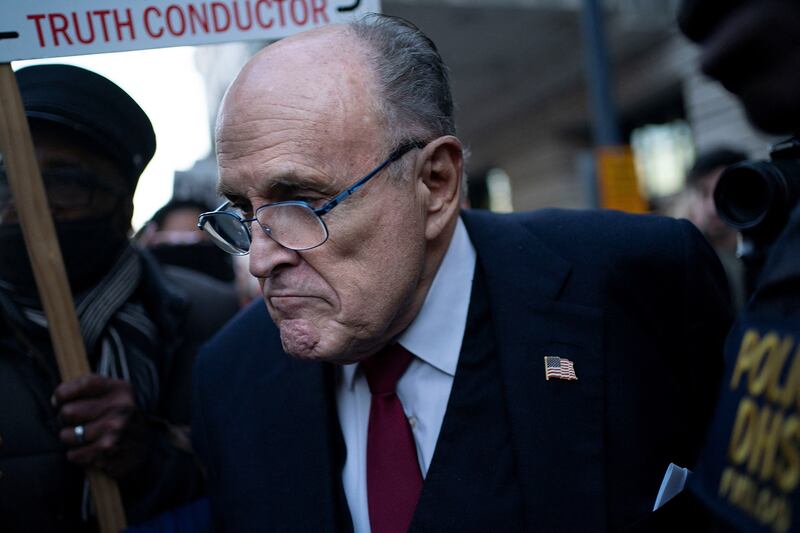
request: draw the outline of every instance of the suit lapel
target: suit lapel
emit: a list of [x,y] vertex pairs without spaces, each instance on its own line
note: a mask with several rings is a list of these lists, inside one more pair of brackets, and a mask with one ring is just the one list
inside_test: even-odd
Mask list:
[[[528,529],[569,531],[605,523],[603,485],[603,393],[602,316],[599,310],[559,301],[559,296],[567,285],[571,274],[571,265],[548,248],[516,218],[466,212],[464,220],[486,276],[497,352],[500,363]],[[561,356],[573,361],[578,381],[545,380],[544,356]]]
[[[255,422],[257,428],[250,443],[253,457],[258,457],[258,469],[252,471],[263,473],[263,479],[254,487],[253,512],[263,518],[263,524],[279,529],[284,526],[303,531],[351,531],[352,527],[341,483],[341,466],[343,462],[344,447],[335,410],[333,387],[333,369],[330,365],[298,360],[287,355],[279,349],[271,352],[281,358],[264,371],[255,392]],[[259,350],[258,356],[264,358],[264,351]]]

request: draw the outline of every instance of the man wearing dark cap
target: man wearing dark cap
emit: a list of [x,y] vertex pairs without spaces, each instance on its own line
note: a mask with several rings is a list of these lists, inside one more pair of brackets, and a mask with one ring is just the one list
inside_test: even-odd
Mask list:
[[81,531],[95,528],[83,467],[99,467],[118,480],[130,524],[197,496],[202,489],[202,475],[187,443],[189,412],[188,369],[198,345],[235,311],[235,295],[212,306],[198,300],[200,276],[184,271],[167,277],[152,258],[128,243],[133,194],[139,176],[155,152],[155,135],[148,117],[125,92],[102,76],[71,65],[41,65],[18,70],[17,78],[49,204],[55,226],[93,374],[61,384],[19,223],[5,174],[0,172],[0,401],[4,407],[0,411],[0,531]]

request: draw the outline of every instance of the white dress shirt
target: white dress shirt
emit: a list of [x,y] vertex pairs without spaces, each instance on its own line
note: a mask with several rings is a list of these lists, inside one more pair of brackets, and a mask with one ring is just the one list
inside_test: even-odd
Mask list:
[[[459,217],[453,237],[420,311],[408,328],[396,339],[402,346],[416,356],[397,384],[397,393],[412,429],[422,476],[426,476],[440,431],[453,382],[465,329],[477,254]],[[347,451],[342,479],[355,533],[370,533],[366,480],[366,457],[367,435],[371,396],[366,379],[357,364],[342,366],[337,373],[336,391],[337,411]]]

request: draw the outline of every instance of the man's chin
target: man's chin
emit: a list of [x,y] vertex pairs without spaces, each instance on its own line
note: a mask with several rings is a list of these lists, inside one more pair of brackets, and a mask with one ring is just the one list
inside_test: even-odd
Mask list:
[[306,319],[287,319],[279,321],[279,326],[281,341],[284,351],[292,356],[304,359],[319,359],[321,354],[319,353],[320,343],[320,334],[318,328],[310,321]]
[[318,328],[312,321],[305,319],[286,319],[279,322],[279,329],[283,350],[289,355],[299,359],[328,362],[334,364],[349,364],[357,362],[364,358],[366,354],[355,354],[350,350],[329,338],[325,339]]
[[319,328],[309,319],[284,319],[279,322],[279,328],[282,346],[287,354],[300,359],[338,362],[339,355],[337,350],[332,350],[330,344],[323,341]]

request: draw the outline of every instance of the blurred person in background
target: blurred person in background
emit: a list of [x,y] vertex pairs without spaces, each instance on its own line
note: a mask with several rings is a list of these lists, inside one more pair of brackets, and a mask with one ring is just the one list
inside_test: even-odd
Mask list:
[[258,284],[248,270],[246,258],[230,255],[223,252],[209,240],[207,234],[197,227],[197,220],[200,215],[210,210],[207,205],[200,201],[189,199],[173,199],[157,210],[151,218],[137,233],[135,240],[141,246],[145,247],[161,264],[182,267],[206,274],[223,283],[216,283],[217,290],[226,291],[229,295],[220,297],[227,302],[234,296],[242,307],[259,295]]
[[719,257],[726,272],[735,309],[739,310],[743,307],[745,298],[743,263],[736,257],[738,233],[719,218],[714,200],[713,193],[720,176],[725,168],[745,160],[747,157],[745,153],[731,148],[721,147],[700,154],[687,174],[687,218],[697,226],[712,246]]
[[233,282],[235,278],[232,257],[218,249],[208,238],[206,234],[197,228],[197,220],[200,214],[212,210],[201,201],[186,199],[172,199],[160,208],[155,213],[137,234],[136,240],[138,244],[147,247],[148,251],[162,264],[179,266],[201,272],[226,283]]
[[214,305],[201,301],[195,275],[189,271],[170,279],[152,257],[131,245],[128,239],[133,208],[132,201],[138,178],[155,152],[156,140],[150,121],[140,107],[120,88],[100,75],[74,66],[44,65],[21,68],[16,74],[49,204],[55,227],[92,373],[62,384],[43,312],[6,175],[0,173],[0,406],[0,529],[5,532],[96,530],[84,467],[99,467],[118,481],[129,524],[199,496],[203,490],[203,473],[189,445],[190,367],[198,346],[234,312],[215,300]]
[[800,2],[796,0],[682,0],[677,21],[684,35],[700,45],[699,65],[705,74],[718,81],[741,101],[750,121],[762,131],[777,135],[796,133],[800,122],[800,37],[796,24],[800,13]]

